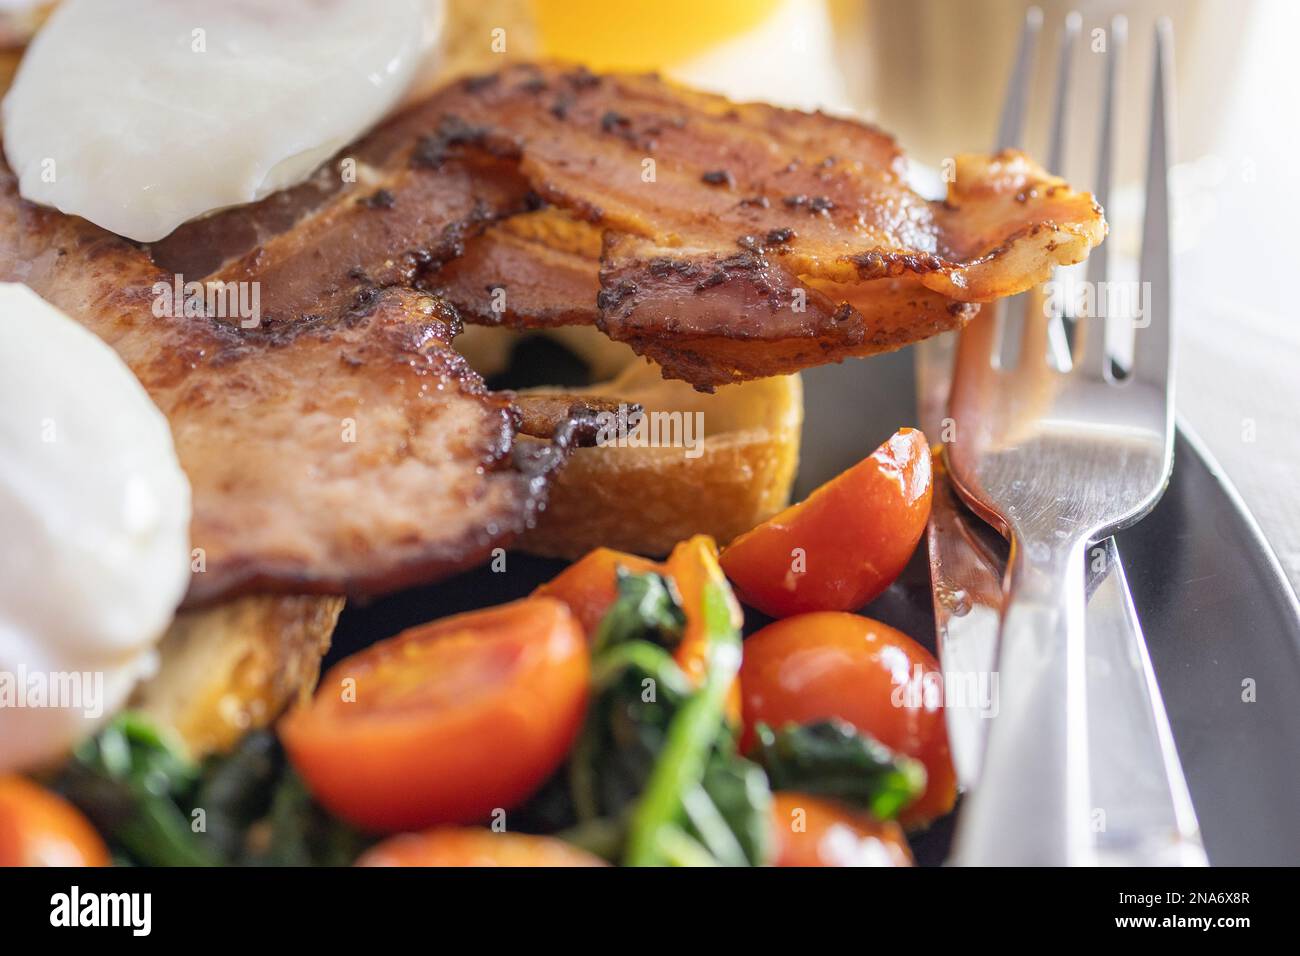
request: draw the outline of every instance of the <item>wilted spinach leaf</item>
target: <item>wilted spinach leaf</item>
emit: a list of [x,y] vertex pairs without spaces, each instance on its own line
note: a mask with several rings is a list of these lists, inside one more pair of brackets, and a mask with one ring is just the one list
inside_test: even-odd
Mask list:
[[779,731],[760,723],[756,729],[758,742],[748,755],[765,769],[773,789],[798,791],[813,795],[830,797],[868,809],[879,820],[891,820],[925,790],[926,776],[923,765],[909,757],[896,753],[844,721],[833,719],[806,725],[786,724]]
[[183,756],[144,718],[126,711],[109,723],[98,735],[80,744],[56,785],[89,818],[117,853],[136,863],[161,866],[200,866],[221,863],[219,856],[193,833],[190,816],[183,807],[197,779],[197,768]]
[[286,760],[277,740],[268,730],[249,733],[231,753],[210,758],[199,767],[181,755],[145,717],[129,711],[120,714],[98,734],[79,747],[57,781],[58,789],[85,812],[124,862],[160,866],[197,865],[343,865],[351,862],[365,846],[365,839],[316,805]]

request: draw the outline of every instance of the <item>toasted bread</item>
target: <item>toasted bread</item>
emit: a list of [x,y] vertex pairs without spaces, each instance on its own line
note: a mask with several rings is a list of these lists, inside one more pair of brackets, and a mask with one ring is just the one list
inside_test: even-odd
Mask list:
[[[630,349],[589,328],[567,327],[539,333],[559,341],[585,361],[599,383],[586,388],[528,389],[524,395],[559,393],[579,399],[588,395],[617,400],[644,411],[641,435],[610,433],[594,447],[576,449],[552,486],[549,501],[536,526],[517,541],[520,549],[545,556],[573,559],[601,546],[652,556],[666,555],[679,540],[705,533],[724,544],[785,507],[796,471],[803,413],[801,380],[797,374],[720,387],[714,394],[700,393],[684,382],[664,380],[658,367],[635,356]],[[453,343],[484,375],[503,370],[520,334],[502,329],[468,328]],[[696,430],[694,413],[701,413],[702,436]],[[677,417],[654,420],[655,413],[676,413]],[[684,441],[665,445],[662,440],[676,436]],[[658,424],[660,445],[642,444],[654,440]]]
[[175,731],[194,757],[231,748],[249,729],[266,726],[292,703],[311,694],[344,599],[312,596],[250,596],[204,609],[179,613],[159,646],[161,660],[157,675],[137,688],[130,704]]

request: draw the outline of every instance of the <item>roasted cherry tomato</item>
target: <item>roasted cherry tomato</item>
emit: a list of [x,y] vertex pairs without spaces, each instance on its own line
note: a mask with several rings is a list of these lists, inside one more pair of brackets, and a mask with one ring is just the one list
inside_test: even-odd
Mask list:
[[[704,617],[704,596],[706,587],[711,581],[720,584],[729,601],[732,622],[738,631],[743,623],[742,612],[734,597],[719,564],[717,547],[711,537],[695,536],[675,546],[665,565],[666,572],[675,582],[686,611],[686,624],[681,641],[673,655],[688,677],[698,684],[705,677],[709,644],[708,630]],[[739,688],[733,685],[727,703],[728,715],[739,724],[740,712]]]
[[416,834],[404,834],[388,838],[365,853],[357,862],[357,866],[436,867],[591,867],[608,865],[603,860],[556,838],[509,833],[498,833],[482,828],[442,828]]
[[[711,537],[699,535],[677,545],[665,563],[658,563],[642,557],[605,548],[593,550],[553,579],[537,588],[534,595],[554,597],[565,602],[579,619],[591,638],[617,594],[617,570],[621,567],[633,573],[657,572],[674,579],[686,612],[687,622],[683,636],[674,656],[686,675],[698,683],[705,673],[708,633],[703,617],[703,596],[706,583],[716,580],[731,594],[720,567],[716,545]],[[740,688],[734,686],[727,701],[727,716],[737,725],[740,720]],[[737,627],[741,626],[741,610],[733,601],[732,613]]]
[[602,619],[617,596],[617,570],[621,567],[632,573],[665,572],[663,565],[644,557],[607,548],[596,548],[575,562],[551,580],[539,586],[534,592],[534,596],[547,596],[563,601],[577,617],[589,638],[593,638]]
[[60,796],[18,775],[0,776],[0,867],[37,866],[107,866],[110,862],[109,853],[103,841],[89,822],[73,805]]
[[899,816],[905,825],[919,824],[949,812],[955,803],[956,786],[941,700],[942,683],[937,662],[929,652],[903,633],[869,618],[842,612],[822,612],[794,616],[768,625],[745,641],[741,677],[744,723],[743,750],[752,745],[756,723],[779,727],[789,722],[804,724],[838,716],[894,750],[921,760],[927,772],[927,790]]
[[511,808],[526,799],[563,761],[577,733],[585,711],[589,676],[589,651],[580,625],[564,603],[550,598],[533,598],[461,615],[414,628],[339,662],[323,677],[313,702],[285,716],[278,728],[291,761],[323,804],[338,815],[368,830],[387,831],[484,820],[497,808]]
[[863,812],[858,812],[830,800],[794,792],[777,792],[773,798],[772,811],[776,865],[783,867],[902,867],[914,865],[911,852],[900,825],[892,821],[882,822]]
[[931,458],[924,434],[917,430],[901,429],[870,456],[814,491],[809,497],[735,539],[722,553],[721,563],[743,602],[773,617],[823,610],[857,611],[884,591],[908,563],[927,524],[932,494]]

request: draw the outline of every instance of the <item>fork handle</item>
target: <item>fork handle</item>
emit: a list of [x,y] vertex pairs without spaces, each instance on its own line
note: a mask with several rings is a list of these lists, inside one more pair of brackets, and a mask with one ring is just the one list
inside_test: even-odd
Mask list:
[[953,861],[960,865],[1075,865],[1091,862],[1086,699],[1084,541],[1067,544],[1026,541],[1014,534],[1005,586],[1005,609],[999,637],[997,684],[998,711],[989,730],[980,784],[961,812]]

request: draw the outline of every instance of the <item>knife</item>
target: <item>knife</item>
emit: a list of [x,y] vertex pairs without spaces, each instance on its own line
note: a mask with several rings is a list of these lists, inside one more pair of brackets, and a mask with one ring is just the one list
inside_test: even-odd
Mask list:
[[[1105,865],[1207,866],[1193,806],[1114,539],[1108,538],[1090,548],[1086,634],[1092,820],[1096,861]],[[927,535],[937,642],[945,692],[945,712],[955,772],[963,790],[977,787],[987,725],[997,714],[996,644],[1000,618],[1005,549],[991,529],[963,507],[946,478],[937,455],[931,515]],[[915,347],[916,387],[921,426],[930,442],[954,440],[945,417],[956,335],[947,333],[924,341]]]

